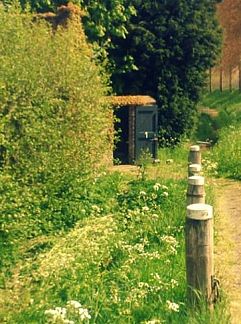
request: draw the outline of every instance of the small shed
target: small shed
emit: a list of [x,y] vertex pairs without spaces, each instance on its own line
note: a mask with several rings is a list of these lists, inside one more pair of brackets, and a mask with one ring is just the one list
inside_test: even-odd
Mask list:
[[114,153],[114,158],[119,160],[123,164],[133,164],[137,162],[143,152],[149,152],[153,159],[157,159],[158,137],[157,139],[158,123],[158,108],[155,99],[149,96],[116,96],[111,98],[112,104],[116,107],[115,114],[117,120],[115,128],[118,133],[118,139]]

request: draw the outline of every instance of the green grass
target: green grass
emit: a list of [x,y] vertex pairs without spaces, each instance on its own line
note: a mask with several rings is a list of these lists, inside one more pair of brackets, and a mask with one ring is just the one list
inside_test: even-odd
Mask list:
[[[15,261],[10,267],[10,274],[5,279],[5,288],[0,299],[0,322],[13,323],[44,323],[48,320],[53,323],[53,316],[44,314],[48,310],[56,311],[56,307],[67,309],[67,318],[78,323],[82,322],[74,307],[69,304],[72,299],[82,304],[82,313],[86,308],[91,317],[83,322],[98,323],[145,323],[156,320],[156,323],[199,323],[218,322],[228,323],[223,313],[225,309],[221,304],[211,316],[206,310],[191,312],[186,301],[185,259],[184,248],[184,234],[186,190],[186,145],[175,150],[160,150],[161,166],[147,166],[148,177],[144,180],[122,176],[118,173],[108,174],[102,173],[94,182],[85,200],[80,201],[81,208],[85,210],[85,216],[76,223],[75,227],[68,231],[52,233],[21,242]],[[174,163],[165,164],[169,176],[164,179],[156,176],[152,169],[162,169],[162,160],[173,157]],[[176,180],[170,177],[174,164],[179,165]],[[55,323],[62,323],[59,318]]]
[[[153,180],[142,181],[138,180],[126,181],[122,179],[119,192],[114,195],[109,193],[106,201],[91,206],[95,211],[92,215],[79,222],[73,230],[55,239],[54,245],[44,246],[43,239],[28,247],[24,252],[24,256],[13,272],[17,271],[18,283],[13,292],[14,298],[2,307],[1,319],[11,323],[45,323],[46,319],[45,310],[53,309],[57,306],[65,307],[68,300],[76,300],[82,303],[89,311],[92,317],[91,322],[98,323],[137,323],[147,321],[155,318],[168,320],[178,323],[179,317],[186,317],[185,294],[185,279],[183,227],[185,210],[185,184],[182,180],[177,183],[170,181],[158,184]],[[115,207],[115,213],[101,213],[102,208],[109,204]],[[168,308],[168,301],[178,304],[181,310],[176,312]],[[107,176],[110,184],[115,175]]]
[[213,174],[225,177],[241,180],[241,170],[240,166],[241,156],[241,93],[238,91],[231,92],[227,91],[222,92],[218,91],[214,91],[213,93],[206,94],[201,101],[200,106],[203,106],[217,109],[219,112],[219,116],[214,120],[209,120],[211,124],[203,123],[199,130],[203,134],[209,127],[209,134],[215,131],[217,143],[208,155],[206,163]]
[[206,93],[203,97],[200,103],[200,106],[219,110],[226,109],[229,111],[241,111],[241,94],[240,92],[236,90],[231,92],[226,90],[226,91],[221,92],[217,90],[210,93]]
[[241,124],[234,126],[232,125],[228,127],[223,128],[219,134],[219,140],[217,144],[210,153],[208,158],[215,166],[214,170],[218,176],[226,177],[241,180],[241,162],[240,164],[241,158]]

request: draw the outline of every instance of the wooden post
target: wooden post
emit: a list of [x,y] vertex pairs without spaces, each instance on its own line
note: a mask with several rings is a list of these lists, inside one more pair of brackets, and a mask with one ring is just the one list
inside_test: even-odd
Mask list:
[[221,66],[220,68],[220,90],[222,93],[223,89],[223,70]]
[[200,146],[198,145],[194,145],[190,147],[190,149],[188,157],[188,162],[189,166],[191,164],[200,164],[201,166],[201,157]]
[[199,176],[201,171],[201,165],[199,164],[190,164],[188,167],[188,177],[195,176]]
[[212,90],[212,68],[210,68],[209,71],[209,91],[211,94]]
[[239,92],[241,92],[241,62],[239,62],[239,67],[238,65],[239,69]]
[[232,67],[230,64],[229,69],[229,90],[231,93],[232,89]]
[[187,200],[187,205],[200,203],[204,204],[205,202],[205,194],[204,181],[204,177],[200,176],[192,176],[188,178]]
[[209,308],[212,309],[213,299],[213,287],[212,289],[214,275],[213,254],[213,210],[212,206],[204,204],[192,204],[187,207],[187,212],[185,233],[186,239],[186,264],[187,290],[188,300],[192,306],[198,305],[201,300],[205,300]]

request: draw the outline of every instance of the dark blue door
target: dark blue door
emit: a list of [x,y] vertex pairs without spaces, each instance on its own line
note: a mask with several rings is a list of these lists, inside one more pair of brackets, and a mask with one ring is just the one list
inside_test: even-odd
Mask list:
[[147,105],[143,106],[136,106],[136,136],[135,155],[135,159],[137,162],[142,152],[149,152],[153,159],[157,159],[157,148],[158,142],[157,138],[158,116],[158,110],[156,105]]

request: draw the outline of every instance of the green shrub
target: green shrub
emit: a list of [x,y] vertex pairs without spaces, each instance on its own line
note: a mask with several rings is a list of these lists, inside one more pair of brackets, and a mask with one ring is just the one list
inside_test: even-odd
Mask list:
[[[104,75],[93,62],[92,51],[86,40],[78,17],[73,17],[69,20],[68,28],[59,28],[55,31],[43,21],[37,21],[29,14],[20,14],[14,9],[8,12],[0,8],[0,17],[0,158],[1,197],[0,208],[1,217],[0,226],[1,233],[12,236],[15,228],[23,235],[30,237],[55,230],[65,229],[73,226],[78,218],[82,217],[79,209],[79,205],[86,179],[95,177],[98,168],[112,147],[108,133],[111,127],[111,111],[103,99],[108,90]],[[23,226],[17,226],[20,222]],[[103,83],[100,74],[103,78]]]
[[222,129],[220,132],[220,136],[218,144],[214,148],[210,155],[210,159],[217,163],[217,165],[214,164],[216,173],[217,171],[219,175],[241,180],[241,170],[240,166],[241,156],[241,124],[236,124]]

